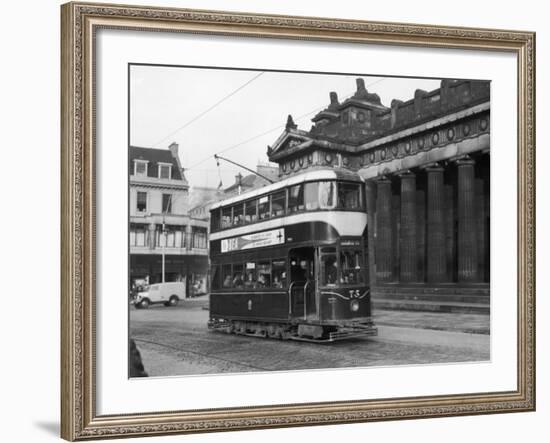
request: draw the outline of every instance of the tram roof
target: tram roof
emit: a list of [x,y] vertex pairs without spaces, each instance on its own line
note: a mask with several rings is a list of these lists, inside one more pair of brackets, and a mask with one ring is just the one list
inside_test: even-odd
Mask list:
[[263,195],[285,187],[311,181],[322,180],[338,180],[355,181],[360,182],[365,181],[358,174],[348,170],[338,169],[324,169],[322,170],[315,170],[292,176],[269,185],[261,187],[227,199],[217,202],[211,206],[211,210],[245,200]]

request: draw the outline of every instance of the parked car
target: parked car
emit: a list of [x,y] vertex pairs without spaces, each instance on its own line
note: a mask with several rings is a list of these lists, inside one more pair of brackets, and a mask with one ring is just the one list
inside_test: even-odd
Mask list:
[[179,301],[184,299],[186,291],[184,282],[167,282],[163,283],[151,284],[146,291],[138,292],[135,301],[136,308],[147,308],[152,304],[157,304],[161,303],[167,306],[175,307]]

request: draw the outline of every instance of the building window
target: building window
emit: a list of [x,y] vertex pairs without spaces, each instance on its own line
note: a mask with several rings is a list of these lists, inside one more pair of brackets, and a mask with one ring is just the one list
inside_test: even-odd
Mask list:
[[207,231],[205,228],[199,227],[193,227],[193,248],[204,249],[208,248],[207,247]]
[[185,226],[175,225],[165,225],[163,233],[162,225],[157,225],[156,236],[156,243],[159,247],[174,248],[181,248],[185,247]]
[[131,223],[130,226],[130,246],[136,246],[145,247],[147,244],[147,225],[143,224]]
[[147,193],[145,192],[138,191],[137,194],[137,212],[146,212],[147,210]]
[[134,175],[139,176],[147,176],[148,163],[147,161],[139,160],[134,160]]
[[162,194],[162,213],[171,213],[172,211],[172,195],[170,194]]
[[159,164],[159,178],[162,179],[170,179],[171,177],[171,165],[165,164]]

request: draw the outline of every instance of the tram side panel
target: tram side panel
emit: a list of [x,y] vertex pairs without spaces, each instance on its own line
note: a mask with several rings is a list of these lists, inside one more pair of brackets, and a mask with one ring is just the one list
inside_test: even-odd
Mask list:
[[281,292],[223,292],[212,292],[210,296],[210,317],[215,318],[231,320],[245,320],[286,322],[288,318],[289,307],[288,294]]

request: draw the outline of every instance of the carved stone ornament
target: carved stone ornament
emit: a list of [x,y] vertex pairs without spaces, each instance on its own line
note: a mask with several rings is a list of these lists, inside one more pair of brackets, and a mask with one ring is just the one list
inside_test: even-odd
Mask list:
[[[62,367],[61,378],[61,436],[70,441],[153,435],[220,431],[434,417],[442,417],[504,412],[533,411],[535,406],[535,165],[534,34],[529,32],[373,22],[325,18],[296,17],[227,12],[83,3],[67,3],[61,9],[62,85],[62,162],[61,210],[62,215],[61,336]],[[522,136],[518,138],[518,213],[518,237],[517,318],[511,326],[517,329],[517,342],[511,343],[517,354],[517,388],[506,392],[479,392],[448,395],[382,399],[336,400],[276,405],[248,405],[244,407],[211,408],[175,411],[164,410],[141,414],[131,411],[105,416],[97,415],[98,391],[96,361],[96,277],[95,273],[97,248],[106,247],[96,235],[96,180],[94,164],[96,149],[95,129],[96,101],[96,31],[103,28],[114,29],[120,32],[167,33],[208,34],[224,38],[252,36],[292,41],[299,40],[346,42],[392,45],[404,45],[428,48],[471,49],[517,54],[518,76],[518,127]],[[294,122],[289,119],[285,128],[294,132]],[[374,162],[374,151],[369,158]]]

